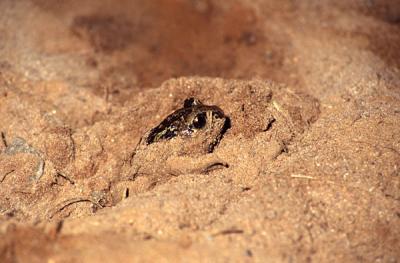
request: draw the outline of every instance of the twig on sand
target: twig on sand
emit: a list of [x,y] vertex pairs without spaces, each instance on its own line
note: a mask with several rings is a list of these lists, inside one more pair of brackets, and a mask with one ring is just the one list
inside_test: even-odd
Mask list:
[[315,180],[315,179],[314,177],[300,174],[291,174],[293,175],[289,175],[293,178],[299,178],[308,179]]
[[51,212],[49,218],[52,219],[55,215],[63,210],[69,206],[77,203],[84,202],[89,202],[98,207],[98,208],[102,208],[102,206],[96,202],[87,198],[74,198],[67,200],[57,205],[56,205],[54,209],[51,209],[55,212]]
[[[40,159],[39,163],[38,164],[38,169],[36,173],[36,176],[33,178],[37,181],[43,176],[45,167],[45,161],[42,159]],[[41,157],[40,155],[39,158],[42,158]]]
[[2,130],[1,134],[1,138],[3,143],[6,148],[8,147],[7,141],[5,135],[5,134]]
[[72,129],[69,129],[69,136],[71,143],[71,152],[70,159],[71,157],[72,161],[75,161],[76,153],[76,148],[75,141],[73,137],[73,133]]
[[70,183],[72,185],[76,184],[75,183],[74,181],[67,176],[61,173],[62,172],[57,172],[56,176],[59,177],[63,178],[64,179]]
[[230,228],[232,229],[228,229],[220,231],[212,235],[213,236],[225,235],[234,234],[243,234],[244,232],[243,230],[234,228]]
[[12,170],[6,173],[5,174],[0,180],[0,184],[1,183],[5,180],[6,176],[7,176],[15,171],[16,170]]

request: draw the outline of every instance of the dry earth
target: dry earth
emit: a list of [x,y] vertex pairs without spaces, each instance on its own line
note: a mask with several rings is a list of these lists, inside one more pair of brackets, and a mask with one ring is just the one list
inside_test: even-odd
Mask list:
[[[0,0],[0,262],[15,262],[160,262],[398,262],[400,257],[400,2],[387,0],[327,1],[217,0],[69,0]],[[173,164],[179,173],[172,175],[160,170],[154,182],[145,183],[132,176],[130,159],[142,135],[180,107],[185,99],[194,96],[207,103],[221,107],[231,120],[231,125],[214,152]],[[229,167],[206,172],[186,169],[191,163],[201,162],[215,155],[227,162]],[[152,154],[153,167],[162,167],[164,159]]]

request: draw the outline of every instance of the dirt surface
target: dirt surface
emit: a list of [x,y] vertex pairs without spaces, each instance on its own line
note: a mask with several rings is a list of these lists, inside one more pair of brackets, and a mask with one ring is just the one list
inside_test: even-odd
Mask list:
[[[301,1],[125,0],[81,1],[1,0],[0,7],[0,262],[136,262],[266,262],[398,262],[400,258],[400,1]],[[230,120],[230,125],[211,152],[202,152],[204,139],[190,144],[190,137],[178,137],[137,148],[143,136],[191,97],[199,99],[207,105],[217,105]]]

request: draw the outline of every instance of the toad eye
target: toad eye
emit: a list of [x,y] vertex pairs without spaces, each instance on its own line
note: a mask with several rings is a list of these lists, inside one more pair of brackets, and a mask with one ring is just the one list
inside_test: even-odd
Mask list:
[[213,114],[212,112],[213,118],[217,119],[221,119],[223,116],[219,113],[217,112],[213,112]]
[[195,118],[193,120],[192,124],[194,128],[199,129],[203,128],[206,124],[206,114],[204,113],[200,113],[198,114],[197,114]]

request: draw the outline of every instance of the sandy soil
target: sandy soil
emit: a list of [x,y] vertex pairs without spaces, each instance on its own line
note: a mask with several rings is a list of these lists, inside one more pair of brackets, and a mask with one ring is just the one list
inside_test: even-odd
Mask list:
[[[35,0],[0,0],[0,262],[127,262],[177,262],[396,262],[400,259],[400,2],[387,0],[327,1],[217,0],[82,0],[61,1]],[[144,154],[139,163],[156,169],[152,176],[133,177],[131,160],[140,138],[169,114],[179,108],[187,97],[195,97],[210,105],[218,105],[231,120],[231,125],[213,153],[190,156],[177,150],[178,141],[172,141],[166,152]],[[191,169],[212,159],[226,161],[226,167],[210,171]],[[169,164],[175,172],[163,170]]]

